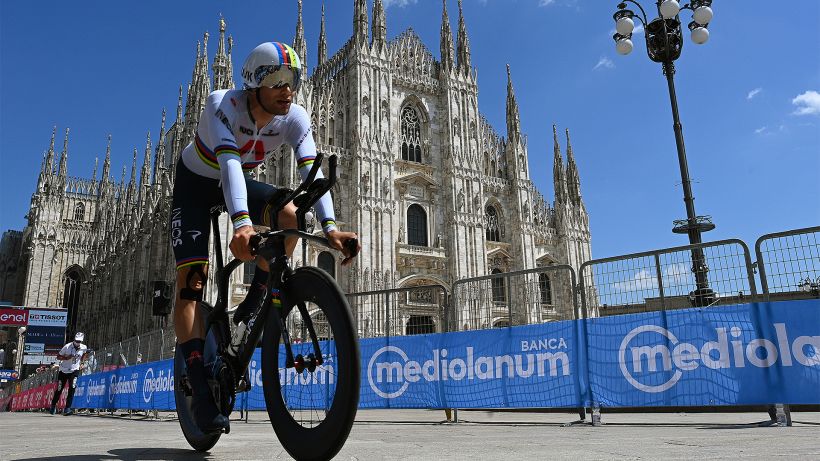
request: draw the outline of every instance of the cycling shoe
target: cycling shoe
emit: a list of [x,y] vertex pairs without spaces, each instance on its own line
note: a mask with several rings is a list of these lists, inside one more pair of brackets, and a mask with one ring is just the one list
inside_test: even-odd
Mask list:
[[223,432],[228,433],[230,430],[230,420],[220,412],[210,395],[205,394],[199,396],[195,394],[192,400],[192,410],[196,424],[203,433]]

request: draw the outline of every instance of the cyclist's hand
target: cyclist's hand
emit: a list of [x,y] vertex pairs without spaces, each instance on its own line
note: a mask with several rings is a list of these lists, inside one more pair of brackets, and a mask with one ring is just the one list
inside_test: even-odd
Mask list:
[[235,257],[243,261],[251,261],[255,258],[250,254],[249,241],[252,236],[256,234],[252,226],[246,225],[235,230],[233,237],[229,245],[230,250]]
[[[358,239],[357,234],[352,232],[332,231],[326,237],[333,248],[340,251],[344,254],[345,258],[342,262],[343,266],[349,265],[355,256],[344,246],[345,242],[351,239]],[[357,253],[361,251],[361,244],[358,244]]]

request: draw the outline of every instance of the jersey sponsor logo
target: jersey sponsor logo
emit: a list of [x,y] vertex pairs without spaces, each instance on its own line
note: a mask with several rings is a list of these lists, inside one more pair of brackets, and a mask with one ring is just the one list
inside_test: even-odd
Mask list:
[[176,208],[172,210],[171,225],[171,238],[172,246],[176,247],[182,243],[181,235],[182,231],[181,227],[182,225],[181,208]]
[[223,109],[218,109],[215,114],[215,115],[223,124],[228,130],[232,135],[233,133],[234,135],[233,130],[227,117],[222,110]]
[[281,134],[278,132],[274,132],[273,130],[269,130],[266,132],[262,133],[262,136],[268,136],[273,137],[278,136]]
[[298,152],[299,149],[307,137],[310,133],[311,129],[308,129],[302,136],[295,146],[293,146],[294,152]]
[[253,151],[255,157],[254,160],[260,162],[264,159],[266,151],[265,152],[264,142],[258,139],[254,144],[254,140],[250,140],[238,150],[243,154]]
[[191,234],[191,237],[193,241],[196,241],[197,237],[201,236],[201,232],[197,230],[189,230],[188,233]]
[[252,136],[255,134],[253,130],[251,129],[240,125],[239,127],[239,131],[244,134],[251,136]]

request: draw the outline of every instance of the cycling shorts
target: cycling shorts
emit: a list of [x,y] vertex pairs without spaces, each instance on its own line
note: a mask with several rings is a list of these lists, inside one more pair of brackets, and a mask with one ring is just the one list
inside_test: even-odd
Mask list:
[[[219,180],[201,176],[188,169],[181,158],[176,167],[176,173],[170,217],[170,238],[176,262],[177,269],[198,264],[207,264],[209,259],[210,211],[213,207],[225,204]],[[263,214],[268,200],[277,189],[273,186],[251,179],[245,176],[248,197],[249,213],[252,221],[260,224],[264,223]]]

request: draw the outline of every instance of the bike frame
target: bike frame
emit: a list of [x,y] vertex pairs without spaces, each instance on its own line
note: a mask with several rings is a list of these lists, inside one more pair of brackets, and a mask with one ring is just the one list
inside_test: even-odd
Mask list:
[[[221,211],[212,211],[211,215],[217,270],[216,276],[217,290],[217,299],[204,324],[206,332],[213,325],[222,324],[222,328],[218,328],[223,337],[218,338],[218,352],[223,360],[227,359],[232,369],[235,387],[244,375],[249,365],[256,347],[260,340],[269,316],[274,309],[270,293],[271,288],[280,290],[283,295],[282,310],[274,313],[277,315],[286,351],[286,367],[290,368],[296,365],[291,349],[290,336],[286,326],[285,306],[287,306],[284,287],[285,280],[293,271],[285,251],[285,238],[290,237],[297,237],[312,241],[331,249],[328,239],[306,232],[306,214],[316,201],[335,184],[336,155],[330,157],[330,167],[329,178],[323,181],[314,179],[322,161],[322,154],[318,153],[307,179],[295,190],[271,204],[270,219],[272,229],[278,228],[278,213],[291,201],[298,205],[297,212],[297,229],[274,230],[258,234],[257,255],[264,258],[269,264],[268,292],[265,300],[258,314],[248,326],[249,333],[246,339],[240,346],[239,354],[235,357],[226,353],[225,348],[231,339],[227,313],[229,297],[228,289],[230,275],[244,262],[237,258],[225,265],[218,230],[218,221]],[[304,304],[300,302],[297,306],[304,320],[314,348],[315,365],[321,365],[323,359],[312,321]],[[353,240],[354,248],[359,244]]]

